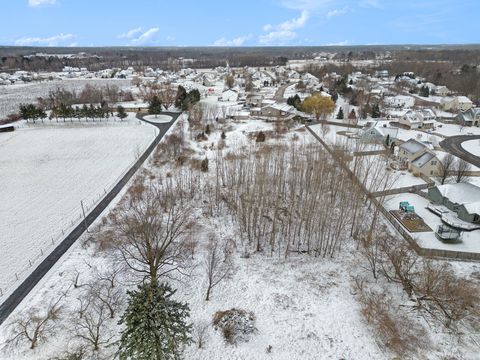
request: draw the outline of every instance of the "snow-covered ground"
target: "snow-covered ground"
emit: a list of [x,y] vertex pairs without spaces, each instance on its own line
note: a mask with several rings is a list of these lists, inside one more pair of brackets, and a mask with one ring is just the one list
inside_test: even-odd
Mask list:
[[441,124],[441,127],[437,124],[436,130],[434,132],[448,137],[452,136],[461,135],[467,135],[471,134],[476,135],[480,135],[480,127],[463,127],[457,124]]
[[144,116],[144,119],[150,122],[155,123],[169,123],[172,119],[172,117],[167,115],[146,115],[148,116]]
[[137,120],[131,115],[127,120],[80,123],[59,123],[53,122],[20,125],[15,132],[0,134],[0,230],[1,237],[0,248],[1,259],[0,266],[0,287],[1,291],[0,302],[4,301],[7,295],[21,279],[27,276],[36,263],[54,248],[72,226],[78,224],[81,219],[82,210],[80,204],[82,200],[87,211],[117,182],[154,138],[156,129],[152,126]]
[[480,156],[480,140],[476,139],[478,140],[472,140],[464,142],[461,145],[463,149],[476,156]]
[[[202,262],[208,234],[213,232],[221,238],[239,239],[238,230],[229,215],[203,216],[199,207],[197,211],[200,226],[194,237],[199,241],[191,274],[169,281],[177,290],[175,298],[189,304],[191,317],[188,322],[210,324],[215,311],[227,310],[234,307],[251,311],[255,314],[257,332],[248,343],[241,343],[235,346],[227,344],[220,333],[208,326],[206,342],[203,349],[198,349],[195,343],[185,349],[185,359],[239,360],[250,359],[308,360],[327,359],[356,359],[360,360],[391,359],[396,357],[378,342],[363,318],[352,285],[354,276],[369,273],[354,243],[347,239],[341,254],[332,259],[295,254],[286,259],[255,252],[248,258],[242,257],[241,244],[234,254],[234,274],[214,288],[210,301],[205,301],[205,275]],[[63,303],[65,307],[62,318],[56,326],[58,331],[34,350],[29,350],[26,344],[12,348],[0,348],[1,360],[42,360],[79,343],[72,330],[72,323],[78,315],[78,298],[83,290],[71,287],[72,276],[76,270],[80,273],[80,283],[84,284],[92,278],[93,268],[109,268],[111,259],[93,254],[92,247],[82,246],[83,236],[55,266],[17,309],[11,317],[33,307],[44,306],[45,302],[57,298],[64,290],[69,289]],[[225,130],[227,151],[240,151],[243,146],[258,146],[252,136],[252,132],[273,130],[273,125],[256,119],[217,125]],[[432,337],[435,344],[431,352],[420,354],[418,358],[443,359],[452,354],[461,355],[457,358],[473,360],[472,350],[465,346],[459,347],[457,338],[437,329],[428,327],[428,335]],[[199,142],[189,141],[196,156],[214,158],[216,152],[209,144],[218,142],[221,133],[216,124],[215,129],[206,141]],[[278,140],[268,135],[267,143],[291,142],[294,137],[298,141],[316,141],[298,126]],[[114,319],[106,319],[107,330],[102,331],[104,338],[113,335],[112,341],[118,339],[118,313]],[[0,326],[0,345],[9,337],[8,326]],[[403,305],[409,302],[399,289],[394,299]],[[380,279],[372,282],[379,287],[396,287],[396,283],[387,283]],[[165,173],[165,168],[147,167],[156,177]],[[473,269],[475,265],[461,264],[460,271]],[[109,358],[113,350],[102,346],[101,350]],[[122,278],[118,285],[128,290],[127,282]],[[266,351],[271,345],[271,353]]]

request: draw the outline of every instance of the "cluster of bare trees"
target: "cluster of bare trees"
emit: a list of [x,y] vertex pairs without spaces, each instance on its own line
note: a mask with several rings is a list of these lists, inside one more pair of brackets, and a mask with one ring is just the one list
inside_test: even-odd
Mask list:
[[420,257],[411,248],[408,244],[397,236],[391,234],[386,227],[379,227],[374,233],[372,237],[361,236],[357,239],[359,243],[360,252],[367,261],[375,278],[382,276],[390,282],[399,284],[404,290],[408,297],[415,300],[415,307],[423,314],[452,330],[462,328],[479,331],[478,320],[480,313],[480,290],[477,284],[464,278],[459,278],[455,273],[450,264]]
[[44,109],[50,109],[62,106],[71,106],[75,104],[99,104],[104,102],[108,104],[113,104],[120,101],[129,101],[133,100],[133,96],[130,91],[121,90],[117,85],[107,85],[104,87],[100,87],[89,84],[86,84],[83,89],[79,92],[73,90],[71,91],[60,87],[55,90],[49,92],[48,96],[44,97],[39,97],[37,100],[40,107]]
[[[28,310],[17,315],[10,324],[11,337],[7,344],[16,346],[26,342],[31,350],[63,331],[70,338],[80,340],[83,355],[89,350],[97,353],[101,347],[110,343],[113,337],[109,332],[109,326],[115,323],[115,318],[124,305],[124,292],[118,281],[120,271],[119,267],[106,270],[93,270],[94,276],[88,282],[82,283],[80,277],[80,272],[76,271],[71,273],[72,285],[56,299],[45,306],[32,307]],[[67,299],[74,300],[67,306]]]
[[440,182],[443,184],[451,177],[457,183],[463,182],[468,179],[471,168],[471,164],[466,161],[462,159],[456,158],[451,154],[447,154],[442,160],[440,164],[440,168],[438,176]]
[[158,98],[163,106],[167,110],[175,104],[177,93],[177,89],[172,85],[168,83],[159,83],[161,84],[146,82],[140,87],[141,95],[145,102],[149,103],[156,97]]
[[304,252],[318,256],[332,256],[340,250],[347,226],[352,221],[349,200],[353,195],[350,183],[341,168],[337,167],[320,147],[315,145],[300,145],[294,144],[290,146],[264,146],[248,149],[246,153],[228,157],[217,156],[217,186],[213,195],[216,201],[224,201],[238,223],[244,246],[254,251],[264,251],[272,255],[287,257],[292,252]]

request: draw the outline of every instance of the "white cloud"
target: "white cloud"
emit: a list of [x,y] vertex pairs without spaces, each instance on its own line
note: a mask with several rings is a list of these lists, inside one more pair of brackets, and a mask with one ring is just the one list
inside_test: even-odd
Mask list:
[[29,6],[32,7],[37,7],[47,5],[54,5],[56,4],[56,0],[29,0],[28,3]]
[[352,43],[348,40],[344,40],[339,42],[326,44],[326,46],[346,46],[351,44]]
[[381,8],[380,0],[363,0],[361,1],[360,2],[360,6],[363,7],[368,7]]
[[280,31],[274,31],[267,33],[269,34],[259,36],[259,43],[263,45],[284,45],[290,41],[294,40],[297,36],[296,32],[291,31],[287,30],[284,30]]
[[15,42],[15,45],[20,46],[59,46],[69,44],[76,37],[72,34],[64,34],[63,33],[49,37],[42,38],[40,37],[30,37],[17,39]]
[[240,46],[244,45],[246,41],[252,37],[252,35],[248,35],[244,36],[241,36],[233,39],[229,39],[223,38],[216,40],[213,45],[214,46],[229,47]]
[[303,10],[298,18],[294,18],[286,21],[282,23],[275,25],[268,24],[263,27],[264,32],[265,31],[269,33],[259,36],[259,44],[270,45],[274,44],[279,45],[283,45],[297,37],[297,34],[294,30],[301,28],[305,26],[309,18],[309,13],[307,10]]
[[282,2],[283,6],[284,6],[291,9],[300,10],[317,10],[322,7],[332,2],[332,0],[283,0]]
[[143,29],[138,32],[134,33],[132,36],[138,35],[138,33],[141,33],[139,36],[132,38],[129,44],[132,45],[141,45],[152,41],[152,39],[159,30],[159,28],[158,27],[154,27],[142,33]]
[[327,12],[327,18],[331,18],[336,16],[340,16],[345,14],[349,12],[350,10],[351,9],[347,6],[343,7],[345,8],[339,9],[335,9]]
[[141,27],[137,27],[139,28],[132,29],[125,33],[119,35],[118,37],[121,38],[125,38],[130,39],[132,38],[139,33],[142,32],[143,28]]
[[309,17],[309,14],[307,10],[303,10],[301,14],[298,18],[294,18],[290,20],[284,22],[277,25],[274,25],[268,24],[263,27],[264,32],[265,31],[269,31],[273,30],[280,31],[291,31],[301,27],[305,26],[306,23]]

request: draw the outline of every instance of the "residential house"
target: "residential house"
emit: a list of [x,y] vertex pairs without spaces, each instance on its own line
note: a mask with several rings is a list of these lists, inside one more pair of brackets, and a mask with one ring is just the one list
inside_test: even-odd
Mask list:
[[411,108],[415,105],[415,100],[412,96],[398,95],[397,96],[385,98],[385,102],[390,106],[396,108]]
[[456,183],[452,184],[446,184],[433,187],[428,189],[428,198],[435,204],[444,206],[456,213],[459,219],[471,223],[480,223],[480,187],[474,185],[469,183]]
[[398,156],[399,160],[407,165],[409,170],[416,176],[422,175],[429,176],[438,176],[441,170],[442,164],[440,160],[430,146],[414,139],[409,139],[408,141],[400,145],[399,144]]
[[248,107],[261,107],[262,103],[264,99],[264,96],[260,94],[251,94],[247,96],[245,104]]
[[422,175],[429,176],[437,176],[440,174],[442,167],[442,163],[433,151],[428,150],[413,160],[409,162],[409,166],[408,167],[412,174],[418,176]]
[[450,98],[442,99],[442,100],[441,104],[444,110],[449,111],[449,110],[456,111],[466,111],[473,107],[473,103],[472,102],[468,97],[464,96],[456,96],[458,97]]
[[313,87],[318,86],[320,83],[319,79],[315,76],[307,72],[303,75],[302,80],[303,81],[305,85]]
[[272,118],[280,118],[284,119],[290,117],[292,117],[297,114],[296,109],[292,106],[285,104],[280,104],[276,103],[274,104],[268,105],[258,109],[252,109],[251,112],[252,115],[267,117]]
[[399,160],[408,163],[414,160],[420,156],[424,153],[429,150],[429,147],[425,144],[421,142],[414,139],[410,139],[398,146],[398,156]]
[[399,129],[395,127],[391,127],[386,124],[387,123],[381,124],[378,122],[369,122],[364,129],[361,130],[360,135],[360,139],[365,142],[374,142],[381,143],[385,142],[388,137],[391,142],[396,140],[398,137],[398,133]]
[[379,70],[381,71],[376,71],[375,73],[375,77],[382,78],[386,78],[390,75],[389,74],[388,70]]
[[436,121],[436,117],[433,111],[429,109],[422,109],[420,110],[409,110],[399,119],[399,123],[404,125],[411,129],[432,128]]
[[223,92],[221,98],[220,96],[219,101],[228,102],[234,102],[238,101],[239,95],[238,91],[232,89],[228,89]]
[[455,119],[460,125],[467,126],[480,126],[480,108],[478,107],[476,108],[471,108],[467,111],[461,112],[457,115]]
[[441,96],[448,96],[450,94],[450,90],[445,86],[436,86],[434,89],[436,95]]

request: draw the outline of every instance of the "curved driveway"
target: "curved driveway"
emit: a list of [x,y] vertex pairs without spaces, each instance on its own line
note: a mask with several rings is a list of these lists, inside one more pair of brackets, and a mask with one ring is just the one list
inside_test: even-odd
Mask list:
[[155,139],[135,163],[113,188],[97,205],[86,217],[85,221],[75,227],[67,236],[33,271],[17,288],[0,306],[0,326],[28,294],[48,272],[53,266],[66,252],[107,207],[129,181],[157,146],[162,138],[179,116],[181,113],[161,113],[172,116],[172,121],[168,123],[153,123],[143,120],[141,116],[136,116],[140,119],[151,124],[159,129],[159,133]]
[[480,168],[480,157],[472,154],[462,148],[461,144],[466,141],[480,139],[480,135],[461,135],[449,137],[444,140],[440,142],[440,146],[445,150],[450,153],[472,164],[475,166]]

